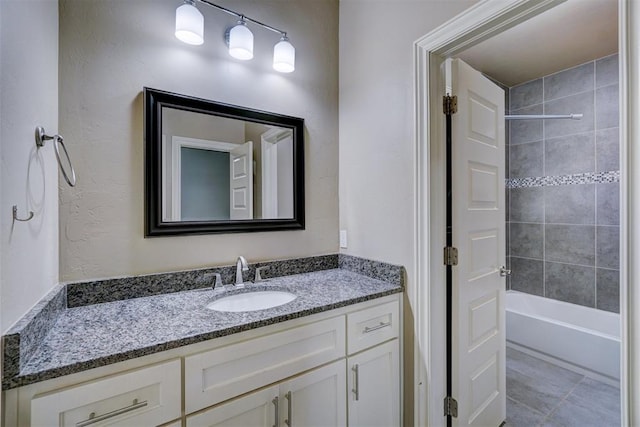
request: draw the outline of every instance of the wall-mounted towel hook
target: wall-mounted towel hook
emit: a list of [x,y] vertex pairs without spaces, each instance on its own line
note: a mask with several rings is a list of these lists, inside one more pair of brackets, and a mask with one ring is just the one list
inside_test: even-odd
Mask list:
[[[35,130],[35,140],[38,148],[44,146],[45,142],[49,140],[53,141],[56,157],[61,171],[67,183],[72,187],[74,187],[76,183],[76,175],[62,136],[57,134],[53,136],[46,135],[44,128],[38,125]],[[68,174],[63,166],[60,154],[59,146],[62,146],[65,157],[70,169]]]
[[16,221],[26,222],[31,220],[34,216],[34,212],[33,211],[29,211],[29,216],[26,218],[20,219],[22,218],[18,218],[17,213],[18,210],[17,205],[13,205],[12,210],[13,216],[13,220]]

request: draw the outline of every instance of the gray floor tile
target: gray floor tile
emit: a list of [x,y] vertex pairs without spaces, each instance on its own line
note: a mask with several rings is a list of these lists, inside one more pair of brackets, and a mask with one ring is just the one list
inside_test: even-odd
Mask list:
[[536,426],[540,424],[544,418],[544,414],[534,410],[512,399],[507,398],[506,409],[507,417],[505,427],[523,427]]
[[619,390],[610,386],[588,378],[584,378],[576,387],[563,403],[547,419],[543,424],[545,426],[590,427],[616,427],[620,426],[620,415]]
[[526,402],[527,407],[548,415],[561,402],[584,376],[535,358],[513,349],[507,348],[507,396],[519,402]]
[[558,427],[620,427],[620,394],[619,389],[546,362],[511,348],[507,348],[507,418],[506,427],[531,427],[535,426]]

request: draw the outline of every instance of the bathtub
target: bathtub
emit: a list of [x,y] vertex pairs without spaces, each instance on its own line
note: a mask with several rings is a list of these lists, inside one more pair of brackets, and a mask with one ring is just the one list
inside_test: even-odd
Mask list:
[[507,346],[523,351],[548,361],[609,383],[619,383],[620,371],[620,318],[618,314],[514,291],[508,291],[506,297],[506,330]]

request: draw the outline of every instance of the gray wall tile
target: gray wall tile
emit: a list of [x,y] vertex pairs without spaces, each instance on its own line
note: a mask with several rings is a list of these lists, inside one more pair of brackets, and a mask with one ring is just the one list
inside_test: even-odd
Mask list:
[[618,53],[610,56],[597,60],[595,65],[596,69],[596,78],[595,80],[597,88],[613,84],[618,84],[619,80],[618,59]]
[[510,110],[513,111],[518,109],[536,104],[542,103],[543,99],[543,79],[541,78],[510,88],[509,92]]
[[613,312],[619,313],[619,300],[620,296],[619,289],[619,279],[620,274],[618,270],[613,270],[597,268],[596,271],[596,277],[597,295],[596,308]]
[[545,262],[545,296],[559,300],[590,307],[595,307],[595,268],[568,264],[563,264],[551,262]]
[[545,187],[545,192],[544,196],[545,204],[545,222],[559,224],[595,224],[595,184],[585,184],[583,185],[573,185],[551,186]]
[[525,187],[523,188],[516,188],[510,189],[510,220],[518,222],[533,222],[540,223],[544,222],[544,187]]
[[594,132],[577,134],[556,138],[551,138],[544,141],[545,149],[544,172],[545,176],[550,176],[591,172],[595,172],[595,139]]
[[619,162],[619,128],[615,127],[596,131],[596,171],[599,172],[616,171],[620,169]]
[[[596,297],[598,308],[617,312],[619,254],[619,183],[605,184],[578,184],[508,189],[507,194],[507,263],[513,272],[506,282],[507,288],[540,295],[545,288],[543,261],[556,265],[569,264],[580,272],[587,272],[591,285],[589,289],[584,288],[584,277],[578,274],[580,285],[570,284],[564,291],[558,286],[545,296],[553,298],[570,299],[592,306]],[[509,178],[560,176],[592,172],[619,171],[618,100],[618,55],[611,55],[510,89],[506,95],[511,114],[557,114],[580,113],[584,114],[583,120],[528,120],[507,122],[506,170]],[[596,275],[599,281],[596,293]]]
[[596,185],[597,191],[596,197],[597,211],[596,213],[597,217],[597,225],[619,225],[619,183],[604,183]]
[[544,100],[547,101],[592,90],[594,89],[595,81],[595,69],[594,62],[590,62],[544,77]]
[[596,266],[606,268],[615,269],[619,269],[620,233],[618,226],[598,226],[596,230]]
[[544,246],[545,254],[545,260],[574,264],[593,266],[595,265],[595,226],[583,225],[559,225],[547,224],[545,227],[545,242]]
[[618,84],[598,88],[596,91],[596,129],[603,129],[619,126],[619,107]]
[[544,120],[544,128],[545,138],[550,138],[578,133],[582,133],[594,130],[594,93],[592,91],[566,97],[551,101],[545,102],[544,107],[545,114],[562,114],[579,113],[583,114],[582,120]]
[[522,257],[542,259],[543,255],[543,233],[544,229],[542,224],[517,223],[513,222],[510,225],[510,255],[513,257]]
[[509,178],[532,177],[543,176],[543,142],[541,141],[515,145],[510,147]]
[[543,296],[544,290],[543,261],[539,260],[515,257],[510,257],[510,262],[511,276],[510,289],[536,295]]
[[[511,120],[509,123],[510,134],[509,141],[510,146],[533,141],[538,141],[543,139],[543,120]],[[528,107],[512,111],[511,114],[518,115],[524,115],[543,114],[543,104],[538,104],[533,106]]]

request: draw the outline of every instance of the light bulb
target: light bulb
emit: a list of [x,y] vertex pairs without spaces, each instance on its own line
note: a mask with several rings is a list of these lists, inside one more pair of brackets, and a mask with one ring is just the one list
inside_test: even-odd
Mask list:
[[245,60],[253,59],[253,34],[247,27],[245,22],[241,19],[236,26],[230,29],[228,41],[229,54],[236,59]]
[[175,36],[180,40],[185,43],[193,45],[199,45],[203,44],[204,18],[201,12],[196,8],[193,0],[185,0],[183,4],[176,9],[176,25]]
[[286,35],[283,35],[280,41],[274,46],[273,67],[276,71],[287,73],[293,72],[295,68],[295,49],[288,39]]

